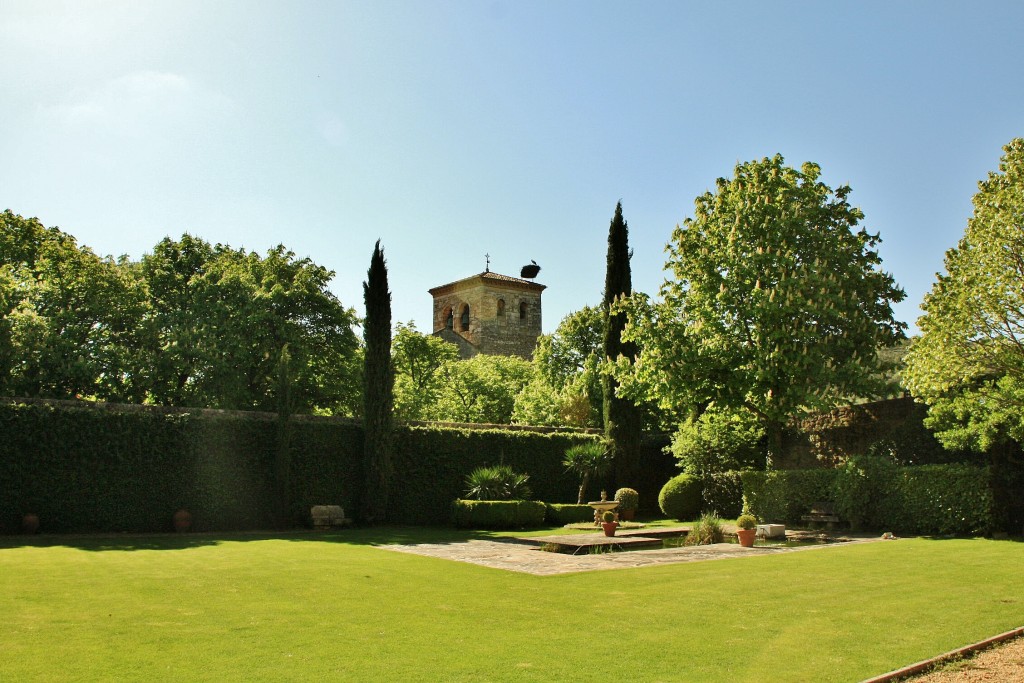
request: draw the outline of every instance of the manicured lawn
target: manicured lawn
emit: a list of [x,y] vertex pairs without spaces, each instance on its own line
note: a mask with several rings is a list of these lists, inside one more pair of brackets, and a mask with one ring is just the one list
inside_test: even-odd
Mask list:
[[539,577],[377,549],[376,543],[463,539],[475,535],[447,530],[394,528],[275,538],[255,535],[76,538],[0,539],[0,681],[111,680],[598,681],[856,681],[1024,624],[1024,543],[1010,541],[913,539],[699,563]]

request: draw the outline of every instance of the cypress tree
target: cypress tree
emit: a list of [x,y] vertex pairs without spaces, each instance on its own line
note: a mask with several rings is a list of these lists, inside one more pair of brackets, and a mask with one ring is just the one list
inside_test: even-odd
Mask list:
[[[632,294],[630,259],[631,255],[628,244],[628,225],[622,216],[621,200],[617,205],[609,228],[606,278],[603,302],[603,312],[605,321],[603,345],[604,357],[613,361],[623,355],[633,363],[637,355],[637,347],[633,342],[622,342],[621,335],[626,323],[626,313],[612,313],[611,306],[617,298],[626,297]],[[618,384],[611,375],[604,375],[602,381],[605,437],[612,454],[616,486],[636,486],[640,473],[641,411],[636,405],[615,395]]]
[[365,315],[364,326],[365,355],[364,360],[364,462],[365,486],[362,492],[362,518],[368,522],[378,522],[386,520],[392,464],[394,384],[394,373],[391,356],[391,295],[388,289],[386,262],[378,239],[373,253],[364,288]]
[[291,467],[292,463],[291,444],[291,416],[294,411],[294,404],[292,393],[291,356],[289,350],[289,344],[285,343],[282,347],[278,361],[278,370],[277,405],[278,409],[277,430],[277,444],[275,460],[275,477],[277,488],[277,521],[280,528],[287,528],[291,522]]

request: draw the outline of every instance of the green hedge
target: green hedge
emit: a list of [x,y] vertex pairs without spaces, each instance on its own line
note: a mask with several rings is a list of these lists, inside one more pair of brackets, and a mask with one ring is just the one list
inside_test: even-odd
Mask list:
[[[275,473],[279,427],[274,415],[132,408],[120,409],[40,403],[6,404],[0,405],[0,533],[18,533],[24,512],[39,514],[42,532],[171,531],[174,510],[187,507],[192,514],[194,531],[264,529],[278,525],[278,484]],[[537,499],[574,502],[578,483],[561,465],[564,451],[572,444],[598,437],[575,433],[401,427],[397,429],[390,519],[405,524],[448,524],[452,500],[464,494],[466,474],[479,465],[504,463],[530,475],[530,485]],[[289,422],[289,508],[285,511],[288,525],[307,525],[311,505],[340,504],[350,516],[361,508],[363,435],[360,424],[334,418],[295,418]]]
[[896,489],[898,499],[902,505],[899,515],[890,521],[893,528],[904,533],[954,535],[973,535],[989,533],[993,528],[994,515],[988,468],[959,464],[929,465],[901,470]]
[[[17,533],[24,512],[39,514],[42,532],[132,532],[171,531],[174,510],[189,508],[195,530],[265,529],[278,525],[278,483],[274,476],[279,427],[273,415],[149,409],[107,409],[38,403],[0,405],[0,533]],[[1005,483],[1024,481],[1019,457],[1012,454],[992,470],[958,463],[899,468],[878,458],[853,458],[841,469],[729,473],[701,481],[698,507],[732,517],[738,510],[736,478],[742,483],[743,501],[763,521],[799,524],[815,500],[834,500],[841,515],[860,527],[902,533],[969,534],[1000,528],[1020,532],[1020,487]],[[561,464],[568,446],[598,437],[584,434],[401,426],[397,431],[390,519],[401,523],[444,524],[451,519],[451,501],[463,495],[466,475],[476,466],[503,463],[530,475],[530,485],[538,500],[575,501],[578,482]],[[288,524],[307,525],[309,508],[316,504],[341,504],[350,515],[361,508],[363,432],[359,424],[331,418],[294,418],[289,424],[290,462]],[[662,476],[661,460],[645,460],[644,477]]]
[[510,529],[536,527],[543,525],[547,508],[543,502],[518,500],[508,501],[486,501],[457,499],[453,504],[453,520],[456,527],[478,529]]
[[548,504],[546,519],[552,525],[564,525],[576,523],[594,522],[594,509],[587,505],[569,504]]
[[[127,412],[34,405],[2,405],[0,415],[0,533],[15,533],[23,513],[32,511],[40,516],[42,532],[172,531],[172,513],[182,507],[191,511],[194,530],[265,529],[277,525],[274,471],[278,425],[272,420],[243,416],[138,410]],[[305,524],[313,504],[341,504],[347,512],[357,509],[363,432],[358,426],[333,420],[293,421],[291,431],[290,523]]]
[[737,517],[742,513],[743,503],[743,487],[739,472],[726,472],[705,475],[701,476],[702,502],[701,513],[713,513],[722,518],[732,519]]
[[815,501],[834,501],[838,515],[856,529],[912,534],[965,535],[985,534],[996,528],[990,468],[957,463],[901,467],[888,458],[861,456],[850,460],[839,470],[784,470],[768,472],[745,472],[741,474],[745,505],[762,521],[801,525],[801,519]]
[[815,501],[830,501],[834,499],[836,470],[799,470],[745,471],[740,474],[743,490],[743,504],[745,509],[765,523],[802,524],[801,516],[807,513]]
[[578,483],[574,475],[565,471],[562,461],[565,450],[571,445],[599,437],[573,433],[544,433],[511,430],[425,427],[399,427],[396,436],[393,488],[391,504],[391,518],[397,521],[431,524],[441,524],[449,522],[451,501],[465,494],[465,478],[477,466],[503,463],[530,476],[529,485],[536,500],[573,502],[577,498]]

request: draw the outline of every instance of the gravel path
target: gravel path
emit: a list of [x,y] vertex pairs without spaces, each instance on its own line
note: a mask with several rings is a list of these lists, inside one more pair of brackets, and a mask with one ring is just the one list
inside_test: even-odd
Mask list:
[[916,677],[905,679],[908,683],[979,683],[984,682],[1017,683],[1024,682],[1024,636],[984,651],[970,658],[945,665],[936,671]]

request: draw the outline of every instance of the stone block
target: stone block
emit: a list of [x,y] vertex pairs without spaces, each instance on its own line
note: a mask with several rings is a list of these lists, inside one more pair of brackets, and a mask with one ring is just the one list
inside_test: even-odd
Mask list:
[[760,538],[785,538],[785,526],[781,524],[759,524],[756,528],[757,533],[755,534]]

